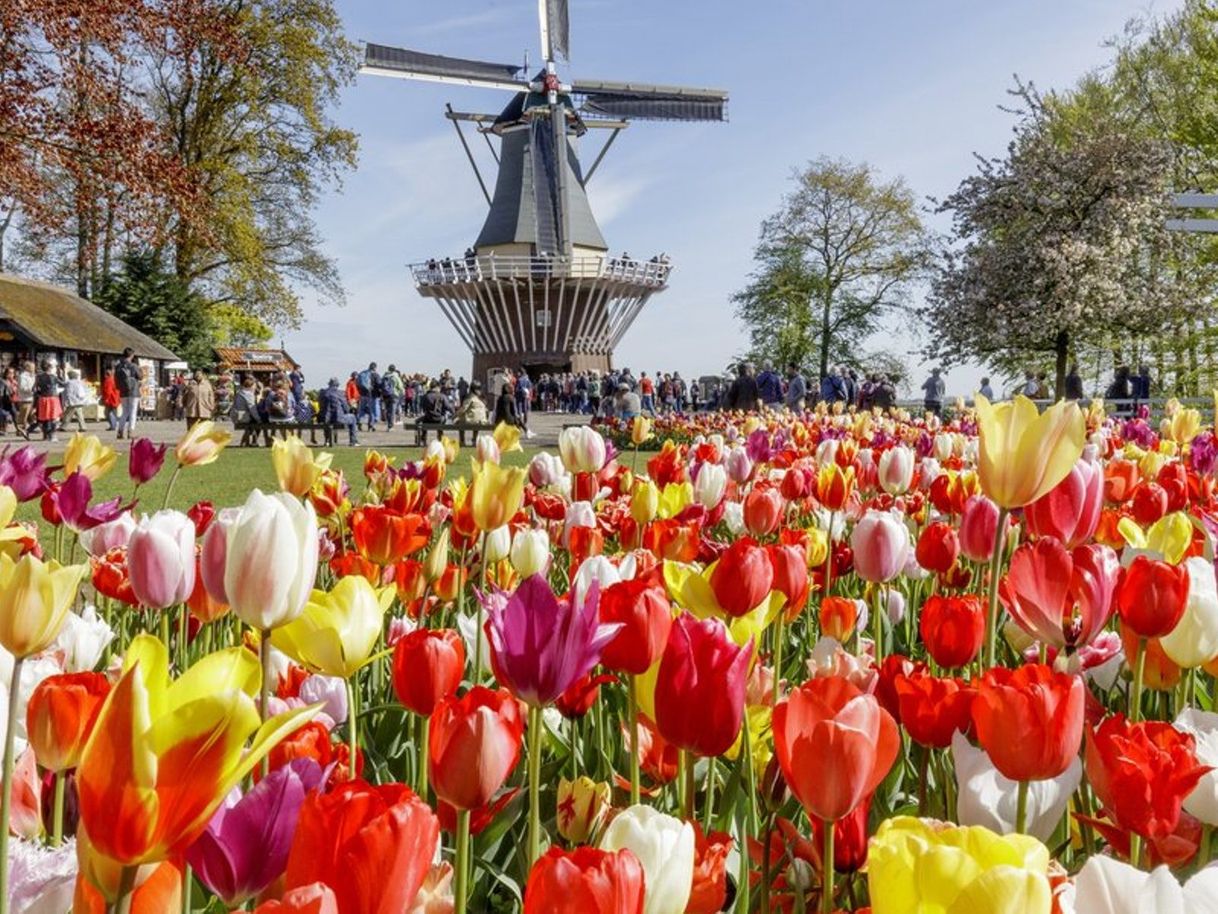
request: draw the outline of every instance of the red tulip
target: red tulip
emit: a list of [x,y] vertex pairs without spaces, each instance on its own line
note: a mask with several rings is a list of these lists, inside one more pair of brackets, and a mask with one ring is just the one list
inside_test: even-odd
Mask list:
[[726,752],[735,741],[742,725],[747,674],[753,651],[752,641],[742,648],[734,644],[723,621],[713,618],[699,621],[686,612],[675,621],[659,667],[655,689],[656,726],[666,741],[701,756],[714,757]]
[[354,510],[350,519],[352,539],[360,555],[378,565],[386,565],[405,558],[426,545],[431,534],[426,518],[417,514],[405,514],[394,511],[383,505],[367,505]]
[[453,630],[436,630],[418,629],[398,640],[394,648],[392,680],[395,692],[402,705],[418,715],[430,716],[439,702],[454,695],[461,681],[465,663],[465,647],[460,635]]
[[939,678],[924,672],[916,671],[908,675],[897,675],[893,681],[899,704],[901,724],[915,743],[932,748],[947,748],[957,731],[968,732],[971,722],[971,710],[975,693],[962,679],[949,677]]
[[789,501],[798,501],[807,497],[812,492],[813,478],[809,471],[801,467],[791,467],[784,474],[780,484],[780,490],[783,497]]
[[1024,508],[1024,518],[1027,529],[1034,537],[1051,536],[1061,541],[1070,549],[1091,539],[1098,525],[1103,502],[1104,479],[1102,467],[1098,462],[1080,459],[1065,478],[1046,494]]
[[340,914],[335,895],[329,887],[319,881],[290,890],[281,899],[264,902],[255,909],[254,914]]
[[953,567],[959,554],[960,548],[956,532],[951,525],[941,522],[935,522],[928,525],[919,537],[915,549],[915,553],[918,564],[926,570],[941,574],[945,573]]
[[774,746],[785,780],[810,817],[834,822],[853,812],[866,797],[873,793],[890,769],[901,747],[897,724],[872,695],[863,693],[843,678],[835,676],[809,680],[776,706],[773,715]]
[[919,630],[928,653],[937,664],[947,669],[965,666],[975,658],[983,643],[985,635],[985,609],[979,596],[971,595],[956,596],[937,594],[929,597],[923,605],[919,619]]
[[973,495],[964,504],[958,537],[962,555],[975,563],[985,563],[990,561],[993,551],[997,527],[999,511],[996,504],[983,495]]
[[810,582],[808,572],[806,550],[802,545],[768,545],[767,550],[773,572],[772,588],[783,594],[786,599],[783,610],[788,622],[798,617],[806,607],[810,590]]
[[517,700],[505,689],[493,690],[476,685],[462,697],[444,699],[432,715],[429,733],[430,782],[438,797],[460,810],[469,810],[486,805],[515,767],[520,757],[524,723]]
[[565,718],[573,720],[582,718],[589,712],[599,697],[599,692],[601,685],[618,681],[614,676],[607,674],[594,675],[591,671],[571,684],[554,702],[554,706]]
[[[862,800],[854,810],[834,823],[833,865],[836,872],[847,873],[856,872],[862,868],[866,861],[868,848],[868,818],[873,797],[869,795]],[[813,837],[816,849],[823,847],[823,831],[825,824],[820,819],[812,818]],[[784,823],[794,831],[789,822],[783,819],[780,823],[780,829]],[[788,830],[783,828],[784,833]]]
[[755,609],[766,599],[772,588],[773,570],[766,551],[750,538],[744,537],[735,541],[719,558],[710,576],[710,585],[720,606],[730,615],[737,617],[745,615]]
[[661,655],[667,642],[672,623],[672,612],[661,570],[658,566],[650,572],[632,579],[613,584],[601,591],[598,609],[601,622],[607,624],[619,623],[623,626],[602,651],[601,662],[608,669],[639,675],[645,673]]
[[1116,610],[1124,623],[1141,638],[1156,638],[1169,634],[1175,627],[1184,613],[1189,596],[1189,576],[1185,564],[1175,565],[1140,554],[1123,573],[1116,594]]
[[988,670],[976,685],[977,693],[972,712],[978,740],[1000,773],[1014,781],[1046,780],[1061,775],[1077,755],[1081,743],[1084,719],[1085,689],[1079,676],[1054,672],[1049,666],[1030,664],[1014,670],[999,667]]
[[579,847],[569,852],[553,846],[531,867],[525,891],[524,914],[644,914],[644,872],[639,860],[631,850],[605,851],[589,847]]
[[726,864],[733,845],[731,835],[721,832],[704,833],[701,824],[695,821],[693,825],[695,837],[695,858],[691,893],[685,909],[685,914],[719,914],[725,905],[727,892]]
[[1012,557],[1008,572],[1000,582],[1000,595],[1004,606],[1023,630],[1036,639],[1057,648],[1087,645],[1106,624],[1114,608],[1113,598],[1121,574],[1119,560],[1111,547],[1095,544],[1076,547],[1071,553],[1053,537],[1042,537],[1032,543],[1026,543],[1017,549]]
[[109,680],[101,673],[83,672],[53,675],[41,681],[34,689],[29,697],[26,714],[28,739],[39,765],[53,772],[61,772],[78,766],[86,742],[103,703],[110,690]]
[[1197,763],[1194,738],[1166,723],[1150,721],[1132,724],[1119,714],[1105,719],[1095,731],[1088,728],[1085,753],[1085,767],[1087,778],[1107,813],[1121,828],[1150,839],[1162,838],[1173,833],[1179,822],[1183,803],[1202,777],[1212,769]]
[[858,604],[854,599],[843,597],[826,597],[821,600],[819,615],[820,628],[822,634],[842,643],[848,640],[854,630],[858,615]]
[[764,537],[776,530],[782,519],[783,507],[783,499],[778,490],[765,486],[754,486],[743,502],[743,517],[746,529],[753,537]]
[[1168,510],[1168,492],[1155,481],[1145,481],[1134,490],[1131,506],[1131,512],[1135,520],[1143,526],[1151,525],[1164,516]]
[[1140,480],[1140,473],[1136,462],[1121,458],[1113,458],[1106,463],[1104,470],[1104,496],[1107,501],[1119,504],[1126,502],[1132,495]]
[[439,841],[439,822],[429,807],[408,788],[400,784],[370,785],[361,781],[351,781],[326,794],[316,790],[306,798],[300,812],[285,874],[285,888],[290,890],[320,882],[330,887],[337,898],[339,914],[396,914],[410,907],[427,873]]

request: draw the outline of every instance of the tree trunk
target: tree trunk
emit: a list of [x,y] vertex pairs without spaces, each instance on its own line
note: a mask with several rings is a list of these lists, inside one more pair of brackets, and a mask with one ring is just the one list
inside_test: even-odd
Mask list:
[[832,297],[831,293],[825,295],[822,304],[821,336],[820,349],[818,387],[820,379],[826,377],[828,372],[829,350],[831,339],[831,311]]
[[1055,342],[1055,400],[1059,401],[1065,398],[1065,386],[1069,353],[1069,334],[1064,330],[1060,330],[1057,335]]

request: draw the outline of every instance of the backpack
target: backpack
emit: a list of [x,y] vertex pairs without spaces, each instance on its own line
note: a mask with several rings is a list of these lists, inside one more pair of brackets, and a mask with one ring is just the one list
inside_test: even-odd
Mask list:
[[359,372],[356,379],[357,389],[362,396],[367,396],[372,393],[370,386],[372,382],[370,369],[366,369]]

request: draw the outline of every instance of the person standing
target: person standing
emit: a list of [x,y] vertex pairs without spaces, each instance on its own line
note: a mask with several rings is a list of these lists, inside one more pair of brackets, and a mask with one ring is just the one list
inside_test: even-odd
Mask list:
[[930,375],[922,386],[924,393],[924,409],[938,416],[942,413],[943,400],[945,393],[945,383],[941,375],[941,369],[935,366],[931,371]]
[[183,403],[187,428],[191,428],[199,422],[212,418],[215,412],[215,395],[213,387],[205,374],[202,370],[196,370],[192,379],[184,389]]
[[796,363],[792,362],[787,366],[788,385],[785,400],[787,409],[796,413],[801,413],[806,409],[807,391],[806,382]]
[[527,426],[532,403],[533,384],[526,369],[522,369],[515,383],[514,397],[518,424],[522,427]]
[[820,391],[820,399],[830,405],[848,400],[848,391],[844,380],[841,375],[841,369],[835,365],[829,367],[827,373],[821,382]]
[[34,427],[35,397],[34,391],[36,375],[34,363],[28,360],[23,362],[17,376],[17,390],[15,399],[16,407],[16,424],[18,433],[28,440],[31,431]]
[[724,407],[729,410],[753,411],[760,407],[760,399],[757,382],[753,375],[752,366],[746,362],[738,364],[736,378],[728,389],[724,402]]
[[56,441],[59,439],[54,434],[63,413],[62,405],[59,394],[60,390],[59,381],[52,364],[48,359],[40,363],[40,369],[35,378],[34,392],[37,406],[37,420],[41,428],[44,441]]
[[782,383],[778,374],[768,362],[763,365],[763,369],[758,375],[756,381],[759,394],[764,406],[775,408],[783,402]]
[[79,370],[72,369],[68,371],[68,379],[63,393],[64,413],[63,425],[66,430],[70,421],[75,421],[80,432],[85,432],[84,409],[90,402],[92,398],[88,385],[81,379]]
[[994,397],[993,389],[989,377],[987,376],[982,378],[977,392],[988,400],[993,401]]
[[400,406],[404,391],[404,383],[394,364],[390,364],[381,381],[382,413],[387,425],[387,430],[392,430],[399,416]]
[[115,381],[120,398],[121,409],[117,434],[118,439],[122,439],[125,431],[127,437],[133,437],[139,409],[141,374],[133,349],[128,347],[124,349],[122,357],[115,367]]
[[501,392],[496,401],[493,422],[496,426],[501,423],[505,423],[511,426],[522,427],[523,423],[521,418],[516,409],[517,398],[513,393],[512,386],[508,383],[504,383],[501,388]]
[[116,383],[114,366],[110,365],[104,372],[101,388],[101,401],[105,411],[105,417],[110,431],[116,431],[119,423],[118,414],[121,403],[121,399]]
[[357,427],[367,417],[368,431],[374,431],[377,419],[380,379],[375,362],[371,362],[367,369],[359,372],[356,377],[356,384],[358,392],[358,406],[356,415]]
[[1068,400],[1081,400],[1084,396],[1083,382],[1079,373],[1077,363],[1071,365],[1064,382],[1065,398]]

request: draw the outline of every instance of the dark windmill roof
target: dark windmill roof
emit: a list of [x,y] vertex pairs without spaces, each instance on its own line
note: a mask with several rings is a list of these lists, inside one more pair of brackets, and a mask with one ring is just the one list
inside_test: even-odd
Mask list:
[[[549,119],[542,117],[524,119],[525,93],[519,93],[505,109],[496,124],[520,120],[520,125],[502,130],[499,170],[491,208],[474,247],[516,243],[534,244],[538,251],[556,252],[555,234],[557,181],[557,161]],[[575,138],[567,136],[566,161],[571,242],[575,245],[606,250],[607,246],[594,217],[583,186],[582,169],[578,159]]]
[[0,321],[5,321],[43,348],[119,354],[127,347],[132,348],[137,356],[165,361],[175,361],[177,356],[161,344],[108,312],[62,287],[9,274],[0,274]]

